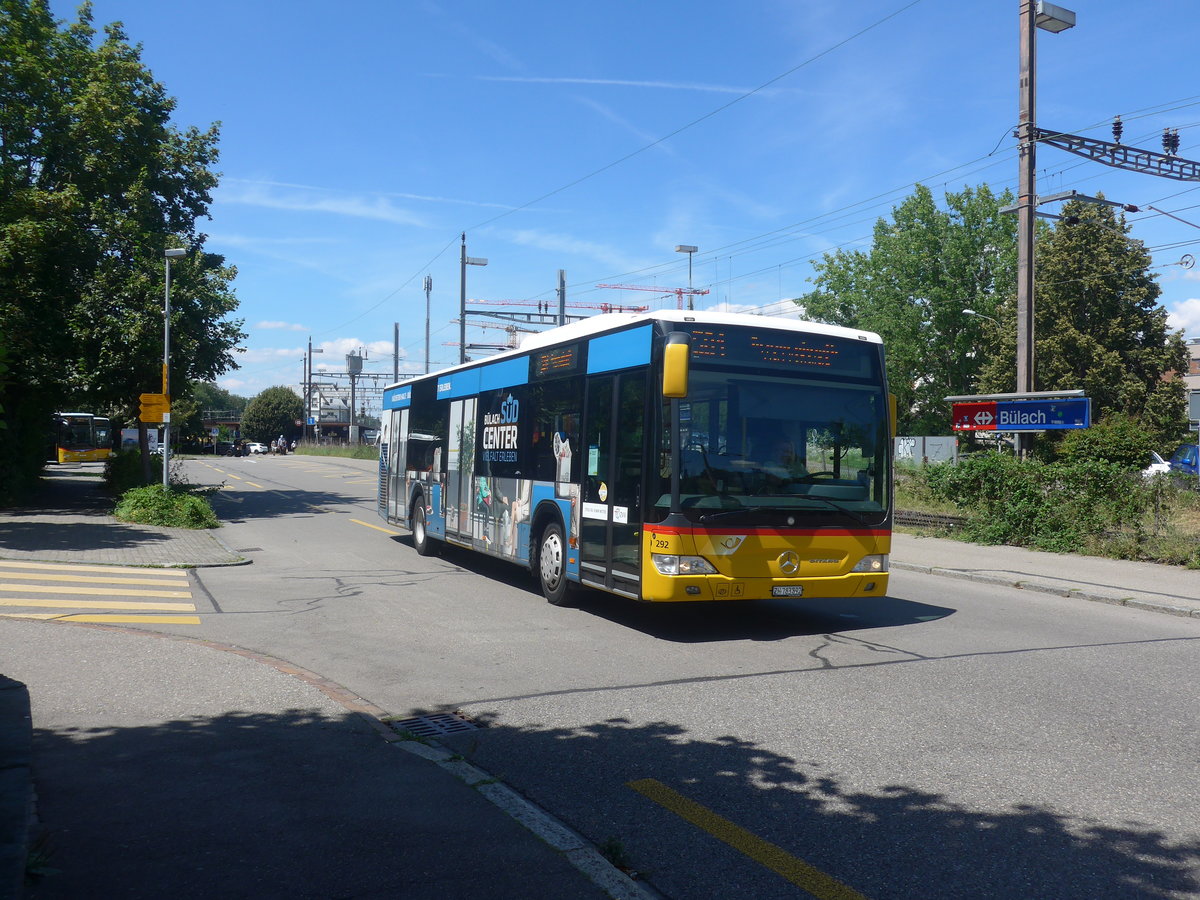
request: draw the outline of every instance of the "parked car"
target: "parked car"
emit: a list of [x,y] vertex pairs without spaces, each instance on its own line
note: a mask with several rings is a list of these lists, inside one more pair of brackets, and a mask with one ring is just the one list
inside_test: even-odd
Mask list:
[[1148,479],[1160,474],[1165,474],[1170,471],[1170,463],[1164,460],[1158,453],[1151,451],[1149,464],[1142,472],[1143,476]]
[[265,454],[268,452],[268,448],[264,444],[257,442],[249,442],[244,445],[247,453],[251,455],[258,454]]
[[1170,468],[1172,472],[1194,475],[1200,474],[1200,444],[1181,444],[1170,459]]

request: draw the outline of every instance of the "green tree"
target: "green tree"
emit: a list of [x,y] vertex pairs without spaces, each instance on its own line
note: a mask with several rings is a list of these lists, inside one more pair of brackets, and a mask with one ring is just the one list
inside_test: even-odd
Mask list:
[[91,6],[85,2],[73,24],[55,21],[45,0],[0,0],[0,331],[7,345],[10,378],[0,384],[0,408],[9,427],[0,443],[0,491],[27,488],[40,470],[46,423],[55,407],[68,404],[131,419],[139,393],[160,389],[164,248],[183,246],[193,252],[174,266],[172,390],[183,395],[190,379],[211,378],[235,365],[231,351],[242,337],[241,323],[226,318],[237,306],[229,286],[236,273],[219,256],[203,253],[204,236],[195,231],[196,220],[206,214],[215,182],[217,128],[179,130],[169,122],[175,103],[141,62],[139,47],[130,46],[119,25],[106,26],[102,39],[91,25]]
[[195,439],[209,437],[203,421],[205,411],[241,414],[249,402],[249,398],[234,394],[219,387],[213,382],[199,382],[192,385],[190,395],[186,400],[173,399],[173,422],[179,413],[183,421],[183,436]]
[[[1164,444],[1184,428],[1185,403],[1183,382],[1177,378],[1163,379],[1167,373],[1186,371],[1187,353],[1181,334],[1169,332],[1166,309],[1158,302],[1161,291],[1149,269],[1152,261],[1142,242],[1129,237],[1129,227],[1123,215],[1118,218],[1112,207],[1075,201],[1063,206],[1063,219],[1039,238],[1036,260],[1035,315],[1035,390],[1083,389],[1092,400],[1094,421],[1113,412],[1139,421]],[[1015,337],[1002,341],[983,369],[981,383],[986,391],[1011,389],[1015,360]]]
[[286,440],[291,440],[299,433],[295,422],[303,416],[303,401],[291,388],[284,386],[269,387],[249,401],[242,418],[242,436],[262,443],[269,442],[283,435]]
[[962,312],[967,308],[996,319],[1000,299],[1013,290],[1015,274],[1015,221],[998,213],[998,207],[1012,199],[1008,192],[997,197],[986,185],[945,195],[946,209],[939,209],[930,190],[922,186],[893,210],[892,221],[877,221],[870,250],[837,250],[815,264],[814,291],[798,299],[809,319],[878,332],[885,342],[890,390],[897,395],[900,433],[943,434],[950,432],[950,410],[944,396],[975,392],[996,324]]

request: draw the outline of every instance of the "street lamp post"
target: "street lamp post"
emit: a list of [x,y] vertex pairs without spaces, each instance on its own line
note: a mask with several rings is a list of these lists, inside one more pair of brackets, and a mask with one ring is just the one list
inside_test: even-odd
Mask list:
[[692,266],[693,254],[698,251],[698,247],[693,245],[676,245],[675,251],[688,254],[689,266],[689,270],[688,287],[689,291],[688,302],[688,310],[694,310],[694,296],[691,292],[693,287],[692,278]]
[[184,257],[189,252],[185,249],[164,249],[165,265],[164,328],[164,342],[162,372],[162,392],[167,402],[167,411],[163,413],[163,425],[162,484],[164,492],[169,489],[170,440],[170,378],[169,371],[170,349],[170,317],[171,313],[170,302],[171,260]]
[[995,324],[999,324],[998,320],[990,316],[978,312],[972,309],[963,309],[962,312],[966,315],[985,319]]
[[310,335],[308,342],[305,388],[304,423],[302,434],[302,439],[306,441],[308,437],[308,419],[312,417],[312,357],[314,353],[320,354],[324,352],[321,348],[313,348]]
[[[1019,52],[1019,121],[1017,134],[1019,145],[1017,300],[1016,387],[1018,393],[1029,393],[1035,389],[1034,227],[1037,201],[1035,185],[1036,127],[1036,27],[1056,33],[1074,26],[1076,17],[1073,12],[1039,0],[1021,0]],[[1030,438],[1029,433],[1019,433],[1018,446],[1020,455],[1026,456]]]
[[[461,236],[460,275],[460,365],[466,362],[466,340],[465,336],[466,320],[466,269],[467,265],[486,266],[489,261],[485,258],[473,258],[466,255],[465,231]],[[426,354],[428,359],[428,348]]]

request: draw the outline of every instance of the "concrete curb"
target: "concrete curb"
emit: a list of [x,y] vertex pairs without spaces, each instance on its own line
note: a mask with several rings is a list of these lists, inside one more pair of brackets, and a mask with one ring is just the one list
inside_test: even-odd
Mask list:
[[615,900],[657,900],[662,896],[645,885],[635,881],[600,854],[589,841],[497,779],[433,741],[402,740],[394,745],[434,763],[477,791],[505,813],[563,855],[572,865]]
[[1084,590],[1045,585],[1030,580],[977,572],[970,572],[934,566],[898,562],[893,558],[890,563],[893,569],[903,570],[960,579],[979,583],[1010,587],[1058,596],[1133,608],[1180,617],[1200,618],[1200,609],[1184,606],[1177,606],[1167,603],[1093,593]]

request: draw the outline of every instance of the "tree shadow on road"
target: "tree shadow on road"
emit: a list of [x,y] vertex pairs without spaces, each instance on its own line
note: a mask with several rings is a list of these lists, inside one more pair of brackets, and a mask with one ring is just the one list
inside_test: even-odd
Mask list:
[[[1200,839],[1169,834],[1149,823],[1092,821],[1068,815],[1037,801],[1001,802],[1010,794],[1003,783],[992,786],[996,802],[983,809],[955,799],[952,783],[942,792],[906,784],[906,777],[875,788],[856,787],[835,769],[856,770],[854,748],[835,761],[794,760],[735,736],[700,741],[669,721],[638,725],[617,719],[573,729],[490,728],[445,739],[457,750],[560,815],[594,842],[621,845],[635,868],[646,870],[655,886],[669,897],[797,897],[796,884],[724,843],[716,834],[731,831],[715,817],[741,828],[870,898],[1052,897],[1061,900],[1148,897],[1193,897],[1200,891]],[[652,779],[713,813],[711,828],[690,823],[629,786],[640,779]]]

